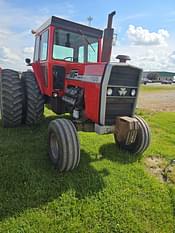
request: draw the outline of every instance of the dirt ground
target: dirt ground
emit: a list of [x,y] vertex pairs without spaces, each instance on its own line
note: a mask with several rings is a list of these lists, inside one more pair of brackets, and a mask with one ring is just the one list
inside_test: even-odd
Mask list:
[[173,90],[169,90],[167,91],[149,92],[141,92],[139,96],[138,102],[138,106],[137,107],[144,109],[155,111],[167,111],[172,112],[170,111],[175,111],[175,91]]
[[156,177],[162,182],[175,183],[175,160],[168,161],[164,158],[157,156],[146,157],[144,163],[148,171],[152,175]]

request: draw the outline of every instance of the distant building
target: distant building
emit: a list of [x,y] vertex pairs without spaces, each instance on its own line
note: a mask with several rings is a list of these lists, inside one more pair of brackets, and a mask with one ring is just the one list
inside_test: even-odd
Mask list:
[[155,82],[160,82],[166,80],[170,81],[174,81],[175,79],[175,73],[171,72],[159,71],[150,71],[152,72],[145,71],[144,73],[143,71],[143,75],[142,79],[145,79],[146,78],[151,80]]

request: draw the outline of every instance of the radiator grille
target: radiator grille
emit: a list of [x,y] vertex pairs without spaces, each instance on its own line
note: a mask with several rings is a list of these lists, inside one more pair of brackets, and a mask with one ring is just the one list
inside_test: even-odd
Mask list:
[[139,77],[140,71],[140,69],[132,68],[134,67],[120,66],[113,66],[112,69],[109,81],[109,85],[126,86],[138,86]]
[[[111,72],[109,79],[108,86],[111,87],[112,85],[115,94],[111,96],[106,96],[106,103],[105,120],[105,124],[107,125],[111,125],[115,124],[116,118],[118,116],[132,116],[134,112],[135,105],[137,97],[137,89],[139,85],[140,74],[141,70],[137,68],[126,66],[113,66]],[[126,95],[125,93],[125,96],[119,96],[118,91],[121,88],[126,88],[124,89],[128,90]],[[136,96],[132,97],[131,95],[131,91],[133,87],[136,91]]]

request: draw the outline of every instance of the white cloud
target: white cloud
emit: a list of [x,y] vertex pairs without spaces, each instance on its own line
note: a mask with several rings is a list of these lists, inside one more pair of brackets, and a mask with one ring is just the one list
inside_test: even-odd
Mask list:
[[174,44],[169,43],[167,47],[159,47],[159,49],[155,46],[144,46],[128,45],[122,46],[124,45],[120,44],[117,46],[113,47],[112,54],[112,61],[116,61],[115,57],[119,54],[125,54],[130,56],[131,57],[131,61],[129,63],[137,66],[145,70],[170,71],[175,72],[175,48]]
[[173,51],[169,56],[170,61],[174,63],[175,65],[175,51]]
[[[0,67],[6,68],[10,68],[18,70],[25,70],[26,68],[24,60],[27,57],[33,58],[34,37],[31,33],[31,29],[35,29],[39,27],[43,23],[52,15],[58,15],[56,16],[67,18],[74,15],[74,7],[70,4],[65,1],[61,4],[58,2],[49,3],[49,7],[43,4],[42,8],[36,9],[33,11],[29,8],[24,9],[19,7],[14,7],[10,1],[0,0],[0,60]],[[62,14],[63,11],[65,15]]]
[[127,32],[128,37],[132,44],[137,45],[158,46],[166,46],[167,44],[167,43],[166,39],[169,38],[169,33],[167,30],[163,29],[159,29],[158,32],[151,32],[147,29],[142,28],[144,27],[138,26],[140,27],[136,27],[133,25],[129,25]]
[[17,53],[16,55],[13,50],[7,47],[4,47],[0,48],[0,54],[2,57],[2,61],[8,62],[7,61],[13,64],[13,61],[15,65],[15,63],[20,61],[20,57]]
[[121,54],[125,54],[131,56],[131,62],[129,63],[135,65],[145,70],[171,71],[175,72],[175,46],[174,41],[169,40],[170,35],[168,31],[164,29],[160,29],[156,32],[150,32],[149,30],[142,27],[136,27],[131,24],[128,28],[127,33],[129,41],[124,40],[125,45],[121,43],[124,42],[119,40],[118,46],[114,46],[112,52],[112,60],[115,60],[116,55]]
[[23,51],[24,51],[24,53],[31,55],[32,55],[34,51],[34,47],[25,47]]

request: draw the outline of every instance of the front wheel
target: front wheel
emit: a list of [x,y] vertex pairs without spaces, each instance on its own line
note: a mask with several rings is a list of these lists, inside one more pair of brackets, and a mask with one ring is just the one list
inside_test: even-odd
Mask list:
[[127,145],[123,143],[119,143],[117,138],[117,134],[114,134],[114,137],[116,145],[120,148],[134,154],[140,154],[144,152],[149,146],[151,138],[151,134],[150,129],[148,125],[143,118],[136,116],[135,117],[138,121],[139,127],[136,138],[135,142],[131,144]]
[[80,148],[79,144],[78,135],[75,127],[71,121],[70,120],[62,119],[57,119],[50,122],[48,130],[49,155],[50,158],[52,162],[55,166],[60,172],[72,170],[77,167],[80,161]]

